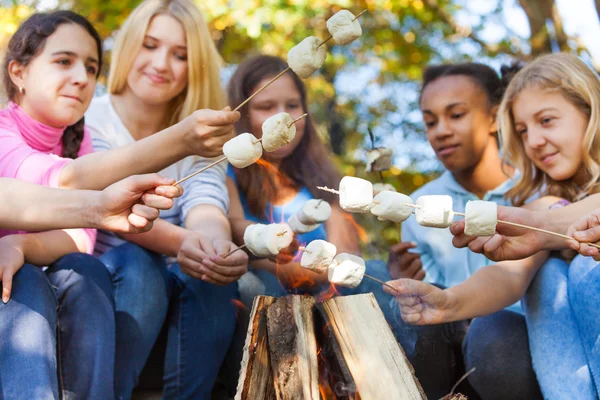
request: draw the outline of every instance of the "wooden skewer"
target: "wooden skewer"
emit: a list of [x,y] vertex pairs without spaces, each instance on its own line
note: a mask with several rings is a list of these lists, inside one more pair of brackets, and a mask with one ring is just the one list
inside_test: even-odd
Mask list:
[[178,185],[187,180],[204,171],[228,159],[224,155],[223,157],[206,166],[183,178],[173,184],[173,186]]
[[260,88],[254,93],[234,109],[233,111],[237,111],[247,103],[255,96],[270,85],[276,80],[291,69],[288,65],[288,67],[276,76],[270,81]]
[[289,128],[297,122],[302,119],[308,116],[308,113],[306,113],[304,114],[299,117],[295,119],[291,122],[290,123],[287,127]]
[[396,293],[400,294],[397,289],[387,283],[372,276],[367,274],[363,274],[364,277],[370,279],[379,283],[389,288],[393,289]]
[[317,208],[321,205],[321,204],[323,201],[323,199],[319,199],[319,200],[316,206],[314,207]]
[[246,247],[246,244],[243,245],[238,247],[232,250],[228,253],[220,256],[223,258],[225,258],[237,251],[242,249]]
[[309,253],[307,254],[311,254],[312,252],[307,250],[306,247],[302,246],[299,246],[298,250],[304,252]]

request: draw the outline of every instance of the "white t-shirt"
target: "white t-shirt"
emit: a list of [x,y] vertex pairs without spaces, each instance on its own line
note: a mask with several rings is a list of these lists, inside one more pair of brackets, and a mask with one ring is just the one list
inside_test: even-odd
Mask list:
[[[176,225],[183,225],[186,215],[193,207],[203,204],[209,204],[217,206],[226,214],[229,206],[229,199],[225,183],[227,163],[223,162],[197,175],[183,183],[184,193],[180,198],[175,199],[174,206],[169,210],[161,210],[160,218]],[[100,97],[94,98],[85,116],[85,123],[92,136],[94,149],[96,152],[124,146],[136,142],[126,128],[113,107],[110,100],[110,95],[106,94]],[[179,161],[159,172],[163,176],[178,180],[211,163],[214,159],[192,156]],[[99,255],[126,242],[111,232],[99,230],[95,250],[95,255]]]

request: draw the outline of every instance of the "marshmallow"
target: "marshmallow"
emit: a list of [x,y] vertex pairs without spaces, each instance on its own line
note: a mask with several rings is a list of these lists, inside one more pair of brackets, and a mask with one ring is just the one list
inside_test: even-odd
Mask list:
[[379,147],[367,151],[366,156],[366,172],[377,171],[385,171],[391,169],[392,163],[393,151],[388,148]]
[[382,192],[383,191],[388,191],[397,192],[397,191],[393,185],[386,183],[374,183],[373,186],[373,192],[375,196]]
[[223,152],[230,164],[237,168],[244,168],[256,162],[263,155],[263,150],[260,142],[255,136],[249,133],[243,133],[227,141],[223,146]]
[[339,285],[354,288],[358,286],[362,280],[366,269],[365,263],[363,259],[354,255],[346,253],[340,253],[334,258],[333,262],[328,269],[328,278],[330,282]]
[[451,197],[447,195],[428,195],[419,197],[416,203],[417,207],[415,211],[417,223],[423,226],[442,228],[446,228],[451,225],[454,215],[452,208],[453,206],[453,202]]
[[312,225],[321,223],[325,222],[330,218],[332,211],[331,207],[328,202],[321,200],[316,199],[312,199],[307,201],[301,209],[297,213],[297,217],[298,221],[305,225]]
[[289,51],[287,57],[288,66],[302,79],[306,79],[319,69],[324,63],[327,56],[327,52],[324,46],[319,47],[322,42],[317,37],[309,36],[303,40]]
[[337,44],[346,45],[356,40],[362,33],[362,28],[357,18],[355,21],[355,17],[349,10],[341,10],[328,19],[326,24],[329,32]]
[[265,151],[270,152],[274,151],[282,146],[290,143],[294,138],[296,134],[296,129],[294,119],[287,113],[282,112],[274,115],[265,120],[262,126],[262,145]]
[[319,228],[320,224],[308,225],[302,224],[298,219],[297,215],[293,214],[288,220],[288,224],[291,228],[294,233],[298,234],[302,234],[310,232],[315,230]]
[[348,212],[365,213],[369,211],[372,205],[373,195],[373,188],[371,182],[363,179],[349,176],[345,176],[340,182],[339,189],[339,200],[341,208]]
[[475,200],[477,201],[467,201],[465,212],[465,224],[464,233],[468,236],[491,236],[495,234],[497,222],[497,203],[488,201]]
[[330,264],[332,264],[337,252],[336,246],[324,240],[313,240],[304,249],[300,262],[301,266],[310,270],[320,273],[326,272]]
[[266,238],[267,230],[267,225],[261,224],[255,224],[247,227],[244,234],[244,242],[249,251],[256,256],[261,257],[266,257],[271,255],[272,253],[268,247]]
[[413,213],[414,207],[409,206],[414,204],[412,200],[409,196],[400,193],[389,191],[383,191],[373,198],[374,206],[370,209],[371,213],[377,216],[379,220],[388,220],[399,223],[404,221]]

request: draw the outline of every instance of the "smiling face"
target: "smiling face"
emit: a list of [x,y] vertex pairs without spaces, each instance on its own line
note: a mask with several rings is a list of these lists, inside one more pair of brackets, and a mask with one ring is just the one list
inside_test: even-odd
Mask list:
[[55,127],[62,127],[72,125],[81,119],[90,104],[94,92],[98,67],[98,49],[94,38],[82,27],[73,23],[66,23],[59,26],[54,33],[47,38],[41,53],[34,57],[27,66],[21,66],[15,61],[11,62],[9,69],[12,81],[16,86],[24,88],[24,95],[20,96],[19,104],[28,115],[42,123]]
[[560,92],[543,90],[535,87],[524,89],[516,98],[512,105],[515,133],[521,137],[527,155],[538,168],[550,176],[553,180],[560,181],[572,179],[579,185],[585,184],[585,170],[583,166],[583,160],[582,147],[589,118],[584,112],[567,100]]
[[485,92],[469,77],[461,75],[453,75],[439,78],[429,83],[423,91],[420,104],[426,129],[427,138],[438,158],[443,164],[445,168],[454,173],[458,173],[472,168],[479,163],[487,147],[491,145],[498,146],[494,134],[496,130],[494,115],[490,108],[489,99]]
[[188,79],[187,44],[185,31],[181,23],[170,15],[160,14],[152,18],[145,35],[142,46],[134,60],[131,70],[128,75],[127,80],[128,87],[139,99],[148,104],[164,104],[169,102],[183,91],[187,85]]
[[[262,124],[268,118],[278,113],[285,112],[291,115],[292,118],[296,119],[305,113],[302,103],[301,95],[296,86],[292,77],[288,74],[285,74],[254,97],[250,102],[248,108],[250,127],[253,134],[259,138],[262,137]],[[301,118],[296,124],[296,135],[292,142],[286,145],[281,147],[273,152],[265,153],[265,158],[280,160],[290,155],[298,145],[304,136],[305,126],[305,120]],[[254,92],[270,81],[273,77],[267,77],[256,85]]]

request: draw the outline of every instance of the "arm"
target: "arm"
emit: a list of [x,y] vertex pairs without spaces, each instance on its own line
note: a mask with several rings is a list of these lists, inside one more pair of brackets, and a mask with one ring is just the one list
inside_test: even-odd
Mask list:
[[467,319],[490,314],[506,307],[521,299],[534,276],[548,256],[548,252],[541,252],[525,260],[502,262],[479,269],[474,274],[461,284],[451,288],[443,290],[435,286],[414,280],[404,279],[389,282],[397,291],[384,287],[385,291],[396,296],[404,320],[412,324],[423,325],[435,324]]
[[327,234],[328,241],[336,246],[339,253],[345,252],[357,255],[361,254],[359,239],[359,234],[356,223],[351,215],[342,210],[338,205],[332,205],[332,214],[328,221],[325,222],[325,227]]
[[[3,205],[0,209],[0,224],[4,229],[35,230],[44,230],[89,227],[125,232],[135,232],[150,229],[152,222],[158,215],[157,209],[167,209],[171,207],[173,197],[178,197],[181,193],[180,188],[168,186],[172,181],[156,174],[131,177],[117,183],[102,191],[62,190],[45,187],[13,179],[0,178],[0,195]],[[160,187],[158,195],[147,191],[153,191]]]
[[[102,189],[114,182],[132,174],[139,174],[159,171],[181,159],[189,155],[197,154],[207,157],[214,157],[222,154],[222,145],[232,137],[233,125],[239,118],[239,113],[230,111],[199,110],[180,122],[160,132],[126,146],[114,148],[109,151],[89,154],[72,161],[63,167],[58,182],[60,187],[69,188],[92,189]],[[102,174],[97,174],[98,166],[102,166]]]

